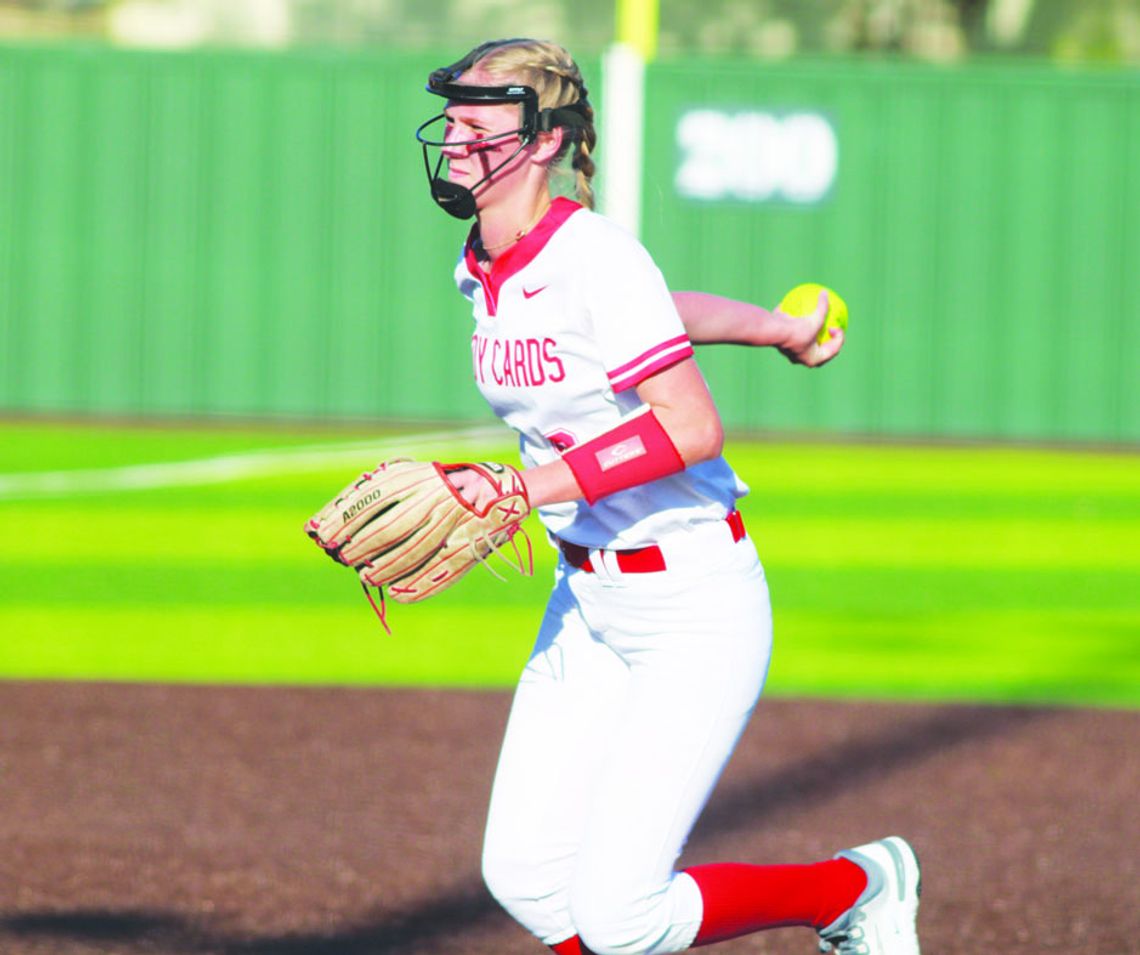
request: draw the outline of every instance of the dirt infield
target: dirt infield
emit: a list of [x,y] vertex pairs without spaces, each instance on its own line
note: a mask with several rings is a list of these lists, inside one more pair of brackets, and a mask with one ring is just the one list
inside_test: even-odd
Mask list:
[[[477,868],[483,811],[509,699],[504,694],[342,689],[270,689],[0,683],[0,951],[5,955],[114,953],[192,955],[375,955],[382,953],[520,955],[544,950],[498,910],[481,886]],[[1084,955],[1140,953],[1140,712],[857,704],[764,700],[683,861],[807,861],[895,830],[912,838],[925,867],[920,932],[927,955],[1014,955],[1052,951]],[[784,929],[714,947],[710,952],[811,954],[815,937],[805,929]]]

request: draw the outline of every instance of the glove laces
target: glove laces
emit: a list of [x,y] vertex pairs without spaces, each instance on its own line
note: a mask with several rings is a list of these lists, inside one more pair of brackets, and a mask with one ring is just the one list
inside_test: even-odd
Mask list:
[[[495,535],[486,535],[479,539],[489,547],[489,554],[483,555],[477,549],[475,540],[470,543],[471,554],[491,575],[503,582],[507,579],[493,568],[488,559],[491,553],[513,569],[525,576],[533,576],[534,561],[532,545],[529,534],[519,525],[517,529],[507,540],[513,551],[513,557],[504,551],[501,543],[495,541]],[[382,587],[375,587],[375,596],[367,583],[362,580],[361,585],[369,603],[387,634],[391,635],[392,631],[386,620],[386,604]],[[525,558],[517,540],[520,535],[526,543],[526,554]]]
[[386,620],[386,606],[384,598],[383,589],[379,587],[375,588],[377,596],[374,599],[368,584],[361,580],[363,591],[386,633],[390,636],[392,632]]

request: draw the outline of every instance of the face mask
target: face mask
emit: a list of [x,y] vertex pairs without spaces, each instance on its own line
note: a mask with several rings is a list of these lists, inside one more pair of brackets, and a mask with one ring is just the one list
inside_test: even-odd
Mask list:
[[[481,139],[462,142],[449,142],[428,138],[426,130],[447,118],[443,112],[417,127],[416,136],[422,147],[426,174],[433,200],[448,213],[460,219],[470,219],[476,212],[475,191],[518,156],[520,152],[536,138],[539,132],[547,132],[556,127],[585,128],[590,125],[589,108],[584,87],[576,104],[550,109],[539,109],[537,92],[531,87],[522,85],[500,86],[478,86],[455,83],[456,79],[470,68],[491,49],[517,41],[507,40],[483,44],[455,64],[436,70],[430,75],[426,90],[453,103],[480,104],[516,103],[521,106],[521,125],[516,129]],[[517,136],[520,144],[513,153],[469,188],[439,177],[444,158],[442,151],[433,166],[428,149],[480,145]]]

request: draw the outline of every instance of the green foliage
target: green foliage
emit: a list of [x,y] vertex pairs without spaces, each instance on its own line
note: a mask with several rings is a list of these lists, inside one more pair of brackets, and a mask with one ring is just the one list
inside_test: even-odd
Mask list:
[[[742,54],[773,58],[802,54],[888,53],[929,60],[956,60],[971,54],[998,53],[1117,64],[1140,63],[1140,0],[703,0],[659,0],[660,46],[662,54]],[[147,29],[155,33],[150,42],[162,46],[199,43],[374,47],[462,51],[490,37],[535,36],[558,40],[580,55],[594,55],[614,40],[615,0],[283,0],[255,7],[206,1],[169,4],[167,15],[151,0],[9,0],[0,3],[8,18],[0,26],[17,35],[106,34],[134,44],[147,45]],[[180,24],[193,23],[188,35],[179,39]],[[123,36],[123,23],[147,23],[146,27],[131,26]],[[143,17],[131,17],[131,8],[140,7]]]
[[[0,674],[7,678],[65,678],[216,682],[510,686],[525,659],[549,585],[554,558],[534,523],[536,576],[502,582],[478,570],[452,590],[422,605],[390,607],[391,637],[384,634],[350,575],[321,556],[302,533],[302,522],[357,469],[412,447],[421,456],[455,454],[456,437],[433,441],[371,430],[328,432],[323,461],[307,451],[319,434],[256,429],[99,429],[8,424],[0,432],[0,518],[9,529],[0,546]],[[731,441],[728,458],[754,490],[742,505],[772,585],[777,641],[769,691],[778,694],[1140,705],[1140,472],[1134,455],[1002,448],[894,447]],[[156,474],[123,467],[260,451],[261,471],[211,484],[162,485],[86,493],[36,474],[84,467],[117,478]],[[485,458],[514,456],[509,442],[477,433],[464,452]]]

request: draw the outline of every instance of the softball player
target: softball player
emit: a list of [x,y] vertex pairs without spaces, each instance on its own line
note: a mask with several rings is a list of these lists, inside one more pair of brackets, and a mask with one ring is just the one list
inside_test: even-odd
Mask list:
[[[477,385],[497,414],[518,433],[528,495],[560,556],[554,586],[532,655],[519,681],[497,769],[486,830],[483,869],[488,888],[511,915],[557,953],[671,953],[780,925],[815,927],[825,950],[873,955],[917,955],[918,862],[906,841],[893,836],[809,865],[705,865],[677,872],[674,864],[759,698],[770,658],[771,615],[764,573],[735,505],[747,490],[721,455],[723,434],[717,410],[693,357],[692,342],[724,341],[776,345],[796,361],[819,365],[837,353],[843,339],[813,344],[827,307],[823,298],[811,323],[700,293],[671,295],[650,256],[634,238],[592,211],[594,117],[579,70],[565,50],[546,42],[511,40],[488,43],[430,77],[428,91],[447,99],[445,109],[418,129],[433,198],[457,218],[477,216],[454,272],[459,289],[473,304],[472,362]],[[550,178],[568,157],[579,201],[551,197]],[[488,486],[471,471],[453,479],[468,500],[482,504]]]

